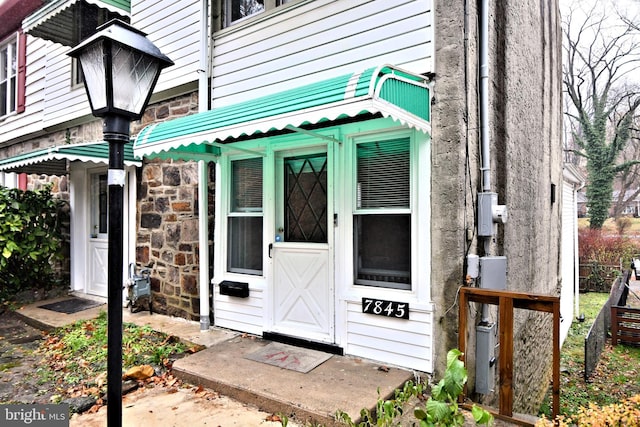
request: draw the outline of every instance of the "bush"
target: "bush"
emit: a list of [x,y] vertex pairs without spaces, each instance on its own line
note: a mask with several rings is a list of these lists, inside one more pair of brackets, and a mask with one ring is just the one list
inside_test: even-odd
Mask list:
[[50,187],[35,191],[25,191],[0,187],[0,285],[0,296],[5,298],[28,288],[50,289],[58,283],[53,271],[52,261],[61,258],[62,237],[58,221],[58,213],[63,202],[52,196]]
[[619,265],[621,258],[624,266],[629,266],[633,255],[640,252],[640,248],[637,243],[626,237],[614,236],[605,236],[600,229],[584,229],[579,231],[579,256],[582,263],[596,263],[600,265]]
[[581,271],[581,279],[580,286],[582,290],[601,292],[609,292],[612,282],[620,272],[621,261],[623,269],[628,268],[634,255],[640,252],[640,247],[633,241],[626,237],[604,235],[600,229],[581,229],[579,233],[579,252]]

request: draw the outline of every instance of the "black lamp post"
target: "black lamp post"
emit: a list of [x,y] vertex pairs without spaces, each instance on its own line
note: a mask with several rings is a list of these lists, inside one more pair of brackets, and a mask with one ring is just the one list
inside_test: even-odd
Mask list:
[[162,69],[174,64],[171,60],[160,52],[158,48],[146,38],[146,34],[119,20],[113,20],[97,28],[97,33],[81,43],[67,54],[78,59],[84,76],[85,87],[94,116],[103,118],[103,137],[109,144],[108,196],[108,341],[107,380],[107,423],[109,427],[122,426],[122,326],[123,278],[123,189],[125,182],[124,159],[124,145],[130,141],[130,121],[139,119],[145,110]]

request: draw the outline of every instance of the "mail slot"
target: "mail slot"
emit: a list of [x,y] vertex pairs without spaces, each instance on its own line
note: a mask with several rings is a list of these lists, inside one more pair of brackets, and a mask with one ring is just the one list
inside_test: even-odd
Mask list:
[[220,293],[221,295],[225,295],[243,298],[249,297],[249,284],[244,282],[226,281],[226,280],[219,283]]

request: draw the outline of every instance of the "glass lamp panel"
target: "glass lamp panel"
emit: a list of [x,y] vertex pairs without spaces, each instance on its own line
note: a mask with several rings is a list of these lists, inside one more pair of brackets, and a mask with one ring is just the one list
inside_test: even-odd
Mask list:
[[113,48],[112,70],[114,83],[113,86],[113,107],[122,110],[132,113],[136,115],[141,115],[148,97],[156,78],[160,71],[160,63],[156,58],[128,48],[124,46],[114,43]]
[[99,41],[94,44],[86,47],[83,52],[79,55],[79,59],[84,77],[87,90],[93,110],[99,110],[107,107],[106,82],[103,49],[103,41]]

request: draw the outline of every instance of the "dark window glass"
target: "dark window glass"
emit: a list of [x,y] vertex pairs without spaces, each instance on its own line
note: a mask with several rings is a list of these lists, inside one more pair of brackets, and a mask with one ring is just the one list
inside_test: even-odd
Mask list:
[[287,158],[284,162],[285,172],[285,240],[293,242],[304,242],[327,243],[327,154]]
[[228,256],[227,267],[230,272],[261,275],[263,258],[262,252],[263,248],[262,242],[263,234],[262,200],[263,196],[262,157],[231,161],[230,211],[228,218]]
[[262,241],[263,221],[262,217],[250,216],[252,217],[228,217],[228,224],[229,247],[228,254],[228,269],[230,272],[250,274],[262,274]]
[[355,284],[403,289],[411,289],[411,229],[410,196],[410,138],[401,139],[376,141],[358,144],[356,150],[356,207],[354,215],[354,234]]

